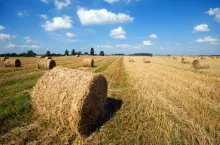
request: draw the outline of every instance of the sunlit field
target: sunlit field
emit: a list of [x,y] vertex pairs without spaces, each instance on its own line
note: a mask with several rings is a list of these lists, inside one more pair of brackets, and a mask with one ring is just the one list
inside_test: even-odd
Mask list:
[[[40,58],[27,57],[29,58],[21,57],[22,67],[16,68],[5,68],[2,60],[0,64],[0,144],[103,144],[216,144],[220,144],[220,59],[208,57],[204,59],[185,56],[185,61],[191,62],[186,64],[181,63],[181,57],[177,56],[175,60],[173,57],[160,57],[156,56],[152,57],[114,56],[95,57],[87,56],[78,57],[74,56],[66,57],[53,57],[58,67],[64,67],[97,73],[102,73],[106,78],[108,82],[108,99],[113,100],[108,105],[107,111],[109,114],[104,123],[96,128],[88,137],[82,138],[76,135],[74,131],[57,126],[50,120],[42,120],[36,115],[31,103],[31,92],[36,83],[39,79],[47,70],[41,70],[37,68],[37,62]],[[211,67],[207,69],[195,69],[191,67],[191,63],[196,58],[202,64],[207,64]],[[83,67],[83,58],[93,58],[95,62],[95,67],[87,68]],[[143,63],[144,58],[151,63]],[[128,62],[131,58],[135,62]]]

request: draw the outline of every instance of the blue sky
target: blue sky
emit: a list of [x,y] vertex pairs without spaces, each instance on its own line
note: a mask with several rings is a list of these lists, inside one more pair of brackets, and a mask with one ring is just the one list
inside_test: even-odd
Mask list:
[[28,50],[32,50],[37,53],[43,54],[48,50],[55,53],[64,53],[65,49],[85,52],[89,52],[91,47],[95,48],[95,53],[99,53],[102,49],[106,54],[119,53],[128,53],[147,52],[157,54],[190,55],[208,54],[220,54],[220,0],[140,0],[16,0],[0,0],[0,53],[15,52],[20,53]]

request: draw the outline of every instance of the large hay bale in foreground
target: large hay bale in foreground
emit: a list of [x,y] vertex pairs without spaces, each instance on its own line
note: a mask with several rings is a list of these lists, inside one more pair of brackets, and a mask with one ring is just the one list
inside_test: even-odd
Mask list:
[[4,60],[9,59],[9,57],[5,56],[7,57],[1,57],[1,61],[6,61]]
[[84,67],[94,67],[94,60],[92,59],[84,59],[83,64]]
[[45,119],[50,119],[54,123],[62,127],[71,129],[81,136],[86,136],[90,134],[96,124],[103,119],[104,115],[104,107],[107,96],[107,81],[102,74],[98,74],[71,69],[59,67],[45,73],[37,83],[32,92],[32,103],[36,113]]
[[208,65],[201,65],[199,61],[197,59],[192,62],[192,67],[196,69],[206,69],[211,67]]
[[49,59],[42,59],[40,60],[39,60],[37,65],[38,69],[41,69],[48,70],[53,68],[56,67],[56,63],[55,60]]
[[18,59],[6,59],[4,62],[5,67],[21,67],[21,61]]

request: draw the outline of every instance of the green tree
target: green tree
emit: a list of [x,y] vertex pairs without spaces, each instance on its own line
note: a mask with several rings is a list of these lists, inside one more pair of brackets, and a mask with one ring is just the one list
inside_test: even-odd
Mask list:
[[51,56],[51,55],[50,51],[47,51],[45,55],[46,56]]
[[91,48],[90,53],[90,55],[94,55],[94,50],[95,49]]
[[105,55],[104,52],[105,51],[100,51],[100,54],[98,55],[103,56]]
[[88,55],[88,52],[85,52],[84,55]]
[[75,51],[76,50],[72,49],[71,55],[76,55]]
[[28,56],[35,56],[37,54],[32,51],[33,50],[28,50],[27,55]]
[[64,55],[67,56],[69,55],[69,52],[66,48]]

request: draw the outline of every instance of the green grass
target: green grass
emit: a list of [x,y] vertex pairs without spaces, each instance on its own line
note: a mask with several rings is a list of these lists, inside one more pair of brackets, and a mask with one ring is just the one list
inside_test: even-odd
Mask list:
[[2,133],[15,126],[17,126],[20,124],[22,124],[27,122],[30,120],[31,116],[32,109],[31,108],[31,98],[29,93],[26,92],[16,97],[12,97],[3,99],[0,104],[0,133]]

